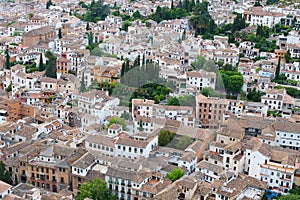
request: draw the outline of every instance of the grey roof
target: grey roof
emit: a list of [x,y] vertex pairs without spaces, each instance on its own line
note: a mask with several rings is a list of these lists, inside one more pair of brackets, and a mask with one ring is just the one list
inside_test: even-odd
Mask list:
[[23,197],[24,195],[25,194],[32,189],[36,187],[23,183],[21,183],[19,184],[12,189],[12,194],[14,194],[20,197]]
[[88,152],[85,154],[79,159],[72,164],[73,167],[82,168],[80,169],[85,169],[90,166],[90,165],[94,163],[95,158],[94,155]]
[[223,167],[210,163],[204,160],[200,162],[197,165],[198,168],[201,169],[205,169],[218,173],[216,174],[220,174],[223,170]]

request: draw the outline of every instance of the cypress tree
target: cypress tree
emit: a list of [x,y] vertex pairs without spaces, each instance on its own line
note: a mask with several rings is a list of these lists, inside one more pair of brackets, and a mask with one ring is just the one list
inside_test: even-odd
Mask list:
[[15,174],[15,178],[14,183],[16,185],[18,185],[18,181],[17,174]]
[[62,37],[62,33],[61,28],[59,28],[58,33],[58,38],[61,39]]
[[178,7],[181,8],[183,7],[182,1],[180,0],[179,0]]
[[85,83],[84,80],[84,74],[83,72],[82,77],[80,83],[80,91],[81,93],[85,91],[86,89]]
[[48,0],[46,4],[46,9],[49,9],[50,6],[53,5],[52,1],[50,0]]
[[46,67],[43,62],[43,56],[41,52],[39,62],[39,71],[43,71],[47,68]]
[[275,79],[278,79],[280,74],[280,65],[281,59],[279,56],[278,62],[278,66],[277,64],[275,75]]
[[123,62],[122,65],[121,72],[121,76],[123,76],[125,72],[125,62]]
[[145,65],[145,54],[143,54],[142,61],[142,65]]
[[5,63],[6,69],[10,69],[11,65],[10,67],[10,58],[9,51],[8,47],[6,47],[5,54]]
[[128,72],[130,68],[129,64],[129,60],[130,59],[126,58],[125,69],[124,71],[125,73]]

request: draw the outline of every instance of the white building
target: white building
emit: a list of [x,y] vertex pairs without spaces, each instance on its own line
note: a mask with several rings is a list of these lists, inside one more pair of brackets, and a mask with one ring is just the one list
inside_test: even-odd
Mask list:
[[281,120],[277,120],[275,127],[275,131],[276,135],[275,140],[275,146],[287,147],[288,148],[298,150],[300,149],[300,124],[296,123],[292,123],[288,122],[284,119],[279,119]]
[[109,116],[110,112],[110,108],[119,104],[119,99],[115,98],[110,98],[107,91],[93,90],[86,92],[79,95],[78,96],[78,107],[82,115],[82,124],[83,124],[87,125],[91,123],[86,122],[85,124],[84,120],[87,118],[84,119],[85,115],[89,116],[89,118],[94,118],[94,121],[97,121],[97,123],[105,123],[106,118]]
[[8,120],[8,112],[5,110],[0,110],[0,124],[6,123]]
[[216,73],[212,72],[208,72],[201,70],[199,71],[190,71],[186,72],[187,77],[186,82],[186,84],[187,88],[191,87],[191,88],[195,87],[199,91],[200,91],[205,87],[210,87],[214,89],[215,89],[216,79]]
[[268,186],[269,189],[278,193],[282,193],[287,194],[289,190],[293,188],[294,177],[295,167],[293,166],[288,165],[284,165],[272,162],[267,162],[269,163],[262,164],[260,167],[260,180],[266,182]]
[[113,157],[115,153],[115,147],[114,140],[103,135],[90,135],[86,138],[85,143],[85,147],[86,149],[94,151],[105,156]]
[[261,25],[271,27],[273,27],[275,24],[280,23],[282,18],[285,18],[285,15],[281,13],[273,12],[268,12],[264,11],[262,7],[256,6],[255,7],[251,7],[249,10],[245,11],[244,10],[243,16],[245,19],[246,23],[249,23],[251,26],[256,25],[254,26]]
[[7,195],[11,193],[11,190],[12,186],[2,181],[0,181],[0,199],[2,199]]
[[94,164],[95,158],[91,153],[88,152],[85,154],[79,159],[72,164],[72,174],[79,176],[86,177],[87,174]]
[[147,158],[152,150],[157,146],[158,146],[158,136],[148,136],[148,134],[141,132],[133,136],[128,136],[127,134],[121,133],[115,144],[115,156],[117,156],[135,159],[142,156]]
[[213,164],[206,161],[202,161],[198,163],[196,167],[196,171],[200,171],[204,176],[203,175],[203,180],[208,182],[211,183],[220,178],[220,173],[223,172],[223,167],[218,165]]
[[299,82],[300,80],[300,67],[299,62],[295,62],[291,64],[285,64],[284,68],[282,70],[281,68],[281,73],[285,75],[289,80],[294,80]]
[[284,96],[286,93],[285,89],[275,90],[271,90],[267,89],[266,91],[266,95],[262,96],[261,99],[261,103],[268,105],[268,109],[271,110],[276,110],[281,111],[283,106]]
[[153,116],[153,106],[154,102],[153,100],[141,99],[132,99],[132,117],[134,121],[137,116],[151,117],[150,118],[154,117]]
[[156,118],[158,118],[176,120],[182,122],[184,125],[189,126],[194,126],[195,122],[195,114],[193,110],[193,107],[183,106],[170,106],[158,105],[154,105],[153,110],[155,119]]

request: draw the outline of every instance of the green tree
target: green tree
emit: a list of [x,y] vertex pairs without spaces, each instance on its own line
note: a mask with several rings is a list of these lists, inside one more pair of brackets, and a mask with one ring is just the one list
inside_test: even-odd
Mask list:
[[35,15],[33,13],[29,13],[28,16],[29,20],[30,19]]
[[93,36],[93,32],[89,32],[88,35],[88,45],[92,45],[94,42],[93,41],[94,37]]
[[13,183],[12,182],[12,179],[10,174],[5,168],[5,166],[3,162],[1,160],[0,162],[0,180],[5,182],[9,184]]
[[124,120],[129,120],[130,116],[131,115],[127,112],[123,112],[125,113],[122,113],[121,118],[126,119]]
[[228,90],[232,93],[236,94],[240,92],[244,83],[243,76],[241,75],[232,75],[234,76],[230,76],[228,82]]
[[186,95],[182,96],[179,96],[178,99],[181,107],[182,106],[188,106],[195,107],[196,105],[195,96],[191,95]]
[[128,27],[131,26],[131,22],[127,20],[123,22],[122,25],[121,29],[125,31],[128,31]]
[[167,178],[174,182],[175,181],[181,178],[184,174],[183,170],[179,168],[175,169],[173,169],[170,174],[169,172],[166,176]]
[[81,16],[82,15],[77,15],[75,14],[77,17],[85,21],[89,22],[93,22],[95,23],[101,20],[104,20],[106,16],[107,16],[110,14],[110,10],[109,5],[103,5],[103,0],[100,0],[96,2],[94,1],[92,1],[90,5],[87,5],[83,2],[79,2],[79,6],[80,5],[87,10],[85,14]]
[[49,9],[50,6],[53,5],[52,1],[50,0],[48,0],[46,4],[46,9]]
[[256,88],[254,88],[254,89],[250,91],[247,95],[247,99],[250,101],[259,102],[261,102],[261,97],[262,95],[260,91],[256,91]]
[[98,178],[96,179],[95,179],[90,182],[84,183],[80,186],[78,195],[76,196],[76,200],[83,200],[87,198],[89,198],[95,200],[114,200],[116,199],[109,190],[106,186],[106,183],[100,179]]
[[241,14],[237,14],[237,16],[236,16],[232,25],[232,27],[231,32],[234,33],[237,31],[239,31],[245,28],[245,20],[242,16]]
[[210,87],[205,87],[199,92],[202,94],[207,97],[209,96],[212,97],[220,97],[223,95],[221,94],[212,88]]
[[161,146],[165,146],[171,142],[174,138],[175,137],[175,133],[168,130],[161,130],[158,137],[158,145]]
[[289,50],[284,54],[284,58],[286,63],[290,63],[291,61],[292,60],[290,51]]
[[125,67],[126,63],[124,62],[122,64],[121,71],[121,75],[122,77],[125,73]]
[[9,49],[10,48],[6,47],[5,54],[5,63],[6,69],[10,69],[11,66],[10,61]]
[[87,22],[86,29],[88,32],[90,29],[90,27],[89,22]]
[[209,3],[207,2],[201,2],[203,3],[196,4],[196,5],[193,9],[193,14],[189,21],[191,25],[195,31],[196,35],[197,34],[203,35],[206,34],[206,38],[209,34],[213,36],[217,30],[217,28],[209,12],[208,11],[208,7]]
[[124,119],[119,117],[112,117],[109,122],[108,127],[113,124],[117,124],[122,125],[123,130],[126,130],[126,124]]
[[86,89],[84,78],[84,73],[83,73],[81,78],[80,85],[80,91],[81,93],[85,91]]
[[205,57],[203,56],[197,56],[196,60],[192,63],[191,64],[192,67],[196,70],[198,70],[204,68],[206,61]]
[[275,79],[278,79],[280,74],[281,63],[281,59],[279,56],[278,62],[275,73]]
[[178,98],[176,97],[171,97],[168,99],[168,103],[167,104],[171,106],[180,106],[180,103]]
[[16,173],[15,176],[14,185],[18,185],[18,178]]
[[55,56],[49,51],[48,50],[45,54],[46,58],[47,56],[48,61],[46,63],[46,69],[45,76],[48,77],[53,78],[57,78],[56,60],[57,59],[56,56]]
[[139,126],[138,130],[141,131],[143,131],[144,130],[143,125],[143,123],[141,119],[139,122]]
[[142,17],[142,16],[138,10],[136,10],[132,15],[133,18],[137,19],[141,19]]
[[39,71],[44,71],[46,69],[46,65],[45,67],[43,60],[43,56],[41,52],[39,62],[39,68],[38,66]]
[[300,199],[300,195],[292,194],[287,194],[289,195],[285,195],[278,198],[280,200],[299,200]]
[[7,92],[11,92],[12,90],[12,84],[11,84],[4,90]]
[[62,32],[61,28],[59,28],[58,33],[58,38],[61,39],[62,37]]

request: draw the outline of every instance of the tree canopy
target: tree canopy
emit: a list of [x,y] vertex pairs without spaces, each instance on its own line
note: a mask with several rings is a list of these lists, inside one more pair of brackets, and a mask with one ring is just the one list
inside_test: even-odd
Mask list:
[[169,172],[166,176],[167,178],[174,182],[175,181],[182,177],[184,174],[183,170],[179,168],[175,169],[173,169],[170,174]]
[[76,200],[83,200],[87,198],[89,198],[95,200],[114,200],[116,199],[114,195],[112,195],[112,194],[106,186],[106,183],[100,179],[98,178],[99,179],[95,179],[90,182],[88,182],[84,183],[80,186],[78,195],[76,196]]
[[82,7],[87,9],[86,13],[82,16],[76,16],[88,22],[93,22],[95,23],[101,20],[104,20],[106,16],[107,16],[110,14],[110,10],[108,5],[103,5],[103,0],[98,0],[100,1],[95,2],[95,0],[93,0],[90,5],[88,5],[83,2],[79,2],[79,6],[80,4]]
[[194,107],[196,105],[195,102],[195,97],[192,95],[183,95],[185,96],[174,97],[170,97],[168,100],[168,101],[167,105],[174,106],[189,106]]
[[300,195],[292,194],[287,194],[289,195],[285,195],[278,198],[280,200],[299,200],[300,199]]
[[46,69],[45,76],[48,77],[53,78],[57,78],[56,60],[57,59],[56,56],[55,56],[49,51],[48,50],[45,54],[45,55],[48,59],[46,63]]
[[256,91],[256,88],[254,88],[254,89],[250,91],[247,95],[247,99],[250,101],[259,102],[261,102],[261,98],[262,94],[260,91]]
[[174,138],[175,137],[175,133],[168,130],[161,130],[158,137],[158,145],[161,146],[165,146],[169,144]]
[[210,87],[204,87],[200,92],[201,94],[207,97],[209,96],[212,97],[221,97],[225,95],[222,94]]
[[12,179],[10,173],[5,169],[5,165],[4,164],[1,160],[0,163],[0,180],[9,184],[13,183],[12,182]]
[[126,130],[126,124],[124,119],[119,117],[112,117],[109,122],[108,127],[113,124],[117,124],[122,125],[123,130]]

